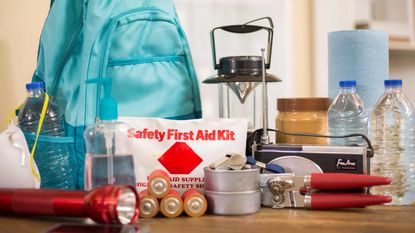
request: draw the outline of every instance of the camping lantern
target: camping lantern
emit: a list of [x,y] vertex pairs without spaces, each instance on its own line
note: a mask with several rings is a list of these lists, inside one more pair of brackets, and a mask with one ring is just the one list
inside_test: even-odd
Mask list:
[[[272,49],[273,29],[273,24],[271,18],[265,17],[239,25],[231,25],[214,28],[211,32],[211,43],[214,68],[218,73],[203,81],[203,83],[212,84],[210,83],[220,84],[219,89],[219,117],[224,118],[231,118],[240,117],[249,119],[248,129],[252,130],[260,127],[260,120],[257,114],[265,114],[261,111],[259,102],[262,97],[255,88],[264,80],[262,76],[265,68],[265,85],[268,82],[281,82],[281,79],[274,75],[266,72],[270,67]],[[268,34],[268,39],[266,52],[266,56],[235,56],[223,57],[219,59],[218,65],[216,55],[215,32],[221,30],[231,33],[244,34],[256,32],[264,29]],[[268,27],[260,26],[250,24],[266,18],[271,26]],[[262,89],[266,91],[266,86]],[[262,95],[267,95],[263,91]]]

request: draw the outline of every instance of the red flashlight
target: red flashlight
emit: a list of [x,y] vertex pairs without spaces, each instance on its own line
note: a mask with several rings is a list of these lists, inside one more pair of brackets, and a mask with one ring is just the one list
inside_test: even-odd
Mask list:
[[95,189],[89,192],[79,191],[72,191],[45,189],[0,189],[0,213],[7,214],[42,216],[80,217],[88,217],[98,223],[111,224],[131,224],[135,223],[139,215],[139,204],[138,195],[135,189],[129,186],[113,185],[107,185]]

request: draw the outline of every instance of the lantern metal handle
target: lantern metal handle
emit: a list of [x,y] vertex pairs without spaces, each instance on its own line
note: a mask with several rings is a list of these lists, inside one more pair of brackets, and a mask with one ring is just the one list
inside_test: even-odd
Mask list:
[[[215,35],[215,31],[219,29],[232,33],[243,34],[256,32],[260,30],[265,30],[268,32],[267,53],[267,58],[265,64],[266,69],[269,69],[271,60],[272,49],[273,37],[273,29],[274,27],[272,19],[269,17],[263,17],[248,22],[244,24],[236,25],[230,25],[218,27],[212,29],[211,34],[211,44],[213,59],[214,68],[216,71],[219,67],[219,65],[216,61],[216,54]],[[266,27],[257,25],[251,25],[251,23],[259,21],[265,19],[269,21],[270,27]]]

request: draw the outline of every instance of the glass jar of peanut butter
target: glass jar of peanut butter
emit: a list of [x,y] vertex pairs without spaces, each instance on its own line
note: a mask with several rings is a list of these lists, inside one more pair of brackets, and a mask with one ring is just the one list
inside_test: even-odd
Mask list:
[[[277,100],[277,108],[278,112],[276,118],[276,128],[280,131],[291,133],[310,133],[327,135],[328,131],[328,125],[327,112],[331,102],[329,98],[281,98]],[[276,140],[277,143],[299,144],[327,144],[327,138],[298,136],[293,136],[277,133]]]

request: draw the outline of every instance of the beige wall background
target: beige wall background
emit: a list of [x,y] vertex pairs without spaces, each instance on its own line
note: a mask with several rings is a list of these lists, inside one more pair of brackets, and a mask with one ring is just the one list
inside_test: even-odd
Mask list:
[[[278,86],[283,88],[273,90],[278,97],[293,97],[326,96],[328,92],[327,87],[328,78],[327,71],[327,33],[331,31],[349,29],[353,29],[355,7],[361,5],[361,1],[343,0],[261,0],[261,4],[275,3],[279,8],[272,11],[277,17],[274,42],[278,55],[273,62],[273,67],[284,81]],[[25,84],[30,81],[36,64],[37,48],[41,30],[49,9],[50,0],[0,0],[0,132],[6,127],[6,119],[10,112],[23,101],[26,95]],[[391,76],[399,77],[405,80],[406,92],[415,104],[414,60],[414,46],[407,50],[390,51],[390,68]],[[202,31],[191,28],[188,24],[195,17],[193,8],[199,8],[204,5],[192,0],[174,0],[182,20],[182,22],[192,46],[192,41],[214,26],[210,25]],[[210,50],[202,54],[202,62],[205,56],[209,63],[208,70],[204,70],[195,62],[201,80],[212,73],[210,62]],[[207,18],[214,14],[223,18],[217,23],[230,21],[236,15],[219,15],[220,11],[206,14]],[[252,0],[227,0],[229,4],[246,6]],[[273,118],[275,107],[275,98],[270,98],[269,107],[269,119]],[[192,48],[194,59],[203,52],[197,46]],[[216,4],[226,2],[219,0],[204,0],[205,4]],[[264,14],[260,7],[256,7],[257,13],[262,16]],[[205,115],[210,112],[204,109]],[[204,105],[210,101],[205,99]],[[201,28],[198,23],[196,28]],[[214,101],[213,106],[218,105]]]
[[[31,0],[0,0],[0,75],[1,79],[0,90],[0,131],[5,128],[7,115],[23,101],[26,95],[25,84],[30,81],[36,64],[37,50],[41,30],[49,8],[50,0],[35,1]],[[311,49],[312,42],[311,0],[278,0],[275,4],[281,8],[275,11],[277,20],[276,25],[276,48],[283,47],[277,59],[273,61],[274,67],[284,71],[282,77],[285,82],[280,85],[285,85],[282,93],[278,91],[278,97],[284,95],[301,97],[313,95],[312,84]],[[182,18],[186,19],[186,12],[180,7],[182,2],[187,7],[192,6],[192,2],[174,0]],[[269,115],[273,118],[275,107],[275,98],[271,98]],[[206,0],[207,4],[216,4],[218,0]],[[233,17],[223,16],[223,22],[227,22]],[[193,47],[193,56],[196,57],[198,49]],[[242,4],[239,0],[235,0],[229,4]],[[216,117],[216,115],[208,115],[204,108],[206,117]],[[213,72],[211,68],[209,54],[209,73]],[[264,4],[275,0],[262,0]],[[188,36],[192,36],[193,31],[187,31]],[[258,15],[263,15],[258,6]],[[206,108],[208,100],[203,103]],[[245,4],[251,0],[245,0]],[[281,71],[277,73],[281,76]]]
[[6,125],[6,121],[7,117],[12,110],[23,101],[26,95],[25,87],[25,83],[30,81],[36,64],[38,43],[41,30],[49,8],[49,0],[36,1],[32,0],[1,0],[0,3],[0,92],[0,131],[4,129]]

